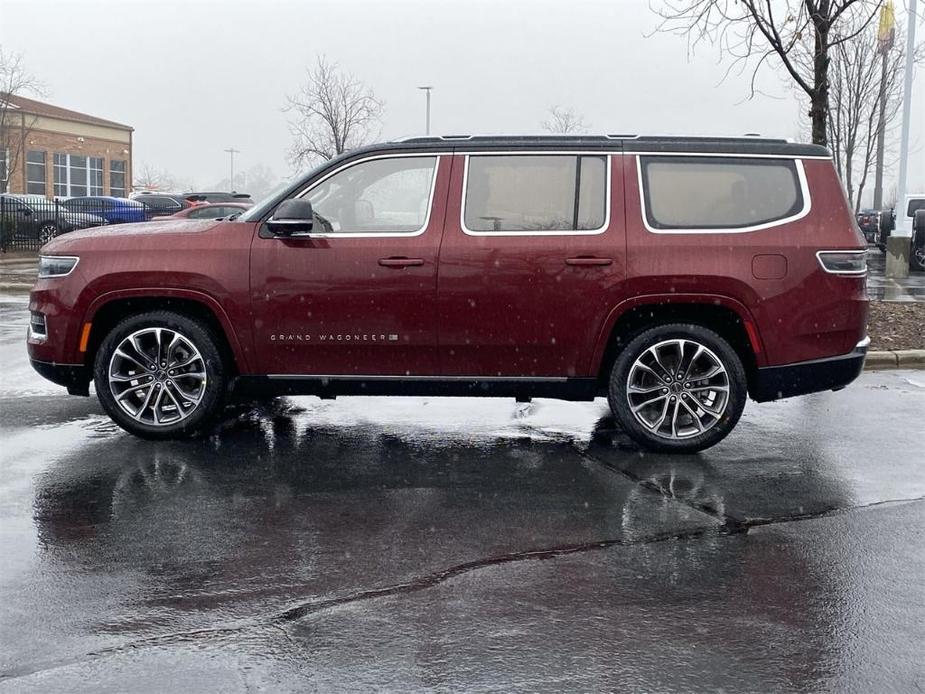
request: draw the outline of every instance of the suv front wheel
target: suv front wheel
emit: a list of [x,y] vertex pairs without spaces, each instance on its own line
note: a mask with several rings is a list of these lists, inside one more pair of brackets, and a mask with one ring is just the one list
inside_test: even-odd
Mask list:
[[154,311],[125,319],[115,326],[104,339],[94,360],[94,376],[96,391],[105,410],[118,425],[137,436],[152,439],[168,439],[188,436],[205,427],[222,409],[226,386],[225,370],[215,337],[205,325],[189,317],[170,311]]
[[630,341],[618,356],[611,373],[608,391],[609,405],[626,433],[649,450],[685,453],[700,451],[718,443],[733,429],[743,411],[747,394],[746,375],[740,358],[726,340],[713,331],[695,324],[667,324],[645,330]]

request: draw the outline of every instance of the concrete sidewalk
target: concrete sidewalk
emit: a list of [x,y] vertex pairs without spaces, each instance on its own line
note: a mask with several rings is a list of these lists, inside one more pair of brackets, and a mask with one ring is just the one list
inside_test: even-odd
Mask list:
[[37,276],[38,266],[38,251],[11,251],[0,254],[0,292],[29,292]]

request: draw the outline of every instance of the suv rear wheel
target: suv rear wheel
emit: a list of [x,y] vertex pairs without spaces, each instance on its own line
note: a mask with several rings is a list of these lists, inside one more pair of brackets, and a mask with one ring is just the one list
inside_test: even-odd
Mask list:
[[695,324],[666,324],[646,330],[631,340],[618,356],[611,373],[608,391],[609,404],[625,432],[649,450],[686,453],[702,450],[718,443],[733,429],[744,408],[747,392],[745,371],[738,355],[725,339],[711,330]]
[[222,409],[226,387],[225,369],[215,337],[205,325],[189,317],[169,311],[154,311],[125,319],[113,328],[100,345],[94,363],[94,375],[96,391],[103,406],[112,419],[124,429],[138,436],[151,439],[179,438],[191,435],[208,424]]

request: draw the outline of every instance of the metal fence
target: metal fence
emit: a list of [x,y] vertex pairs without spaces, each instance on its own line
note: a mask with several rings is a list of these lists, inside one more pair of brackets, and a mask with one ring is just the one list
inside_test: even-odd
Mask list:
[[158,208],[139,201],[121,198],[104,200],[92,198],[49,199],[39,196],[29,196],[2,194],[0,198],[0,250],[37,250],[48,241],[58,235],[81,229],[123,223],[141,222],[178,211],[179,205],[174,209]]

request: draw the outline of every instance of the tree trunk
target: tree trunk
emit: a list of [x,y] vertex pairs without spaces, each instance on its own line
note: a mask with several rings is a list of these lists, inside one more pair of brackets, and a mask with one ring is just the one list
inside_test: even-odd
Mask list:
[[814,88],[811,97],[811,106],[809,114],[812,121],[812,140],[814,144],[827,146],[827,117],[829,101],[829,88],[828,79],[829,57],[827,12],[820,11],[813,19],[815,32],[814,75]]

